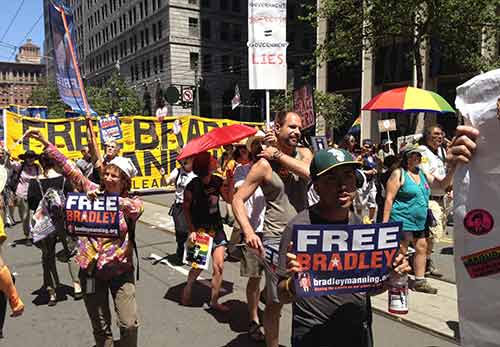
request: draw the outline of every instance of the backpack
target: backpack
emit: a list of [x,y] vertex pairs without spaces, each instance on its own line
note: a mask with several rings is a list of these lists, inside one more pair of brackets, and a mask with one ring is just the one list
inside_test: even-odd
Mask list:
[[36,178],[42,197],[34,214],[33,215],[34,224],[31,229],[31,233],[33,238],[33,242],[38,242],[50,236],[55,236],[58,229],[62,226],[64,226],[64,219],[65,215],[64,211],[65,201],[64,188],[65,182],[65,178],[63,177],[62,185],[60,189],[54,187],[50,187],[44,192],[43,188],[39,179]]

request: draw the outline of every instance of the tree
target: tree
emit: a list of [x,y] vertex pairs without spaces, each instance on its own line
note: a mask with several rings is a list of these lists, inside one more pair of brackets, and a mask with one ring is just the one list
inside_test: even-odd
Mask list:
[[54,80],[50,80],[42,85],[37,86],[32,89],[32,94],[30,100],[32,105],[47,106],[48,108],[48,118],[59,118],[64,117],[64,113],[67,107],[62,101],[59,96],[59,92]]
[[[347,97],[341,94],[331,93],[326,93],[316,90],[314,92],[314,103],[316,113],[316,117],[321,116],[325,119],[326,124],[331,128],[334,129],[343,127],[351,117],[351,100]],[[280,111],[286,111],[293,110],[293,92],[291,91],[284,92],[283,90],[275,94],[271,99],[271,111],[275,112]]]
[[316,55],[321,62],[334,61],[342,61],[346,64],[359,64],[362,50],[371,50],[397,42],[403,42],[409,45],[409,54],[416,67],[416,81],[418,87],[422,87],[424,75],[422,49],[431,45],[439,47],[441,57],[446,60],[456,62],[464,68],[475,71],[500,65],[498,56],[490,51],[486,58],[481,50],[481,41],[485,42],[489,50],[495,50],[495,45],[491,43],[500,28],[500,18],[495,10],[500,6],[500,0],[354,0],[323,0],[319,11],[312,11],[307,20],[316,23],[318,18],[325,19],[329,22],[330,31],[326,40],[318,45]]
[[126,83],[126,81],[116,72],[114,72],[106,82],[103,88],[91,86],[86,88],[89,102],[94,110],[100,115],[109,114],[119,112],[124,115],[138,115],[142,113],[142,102],[134,89],[130,88]]

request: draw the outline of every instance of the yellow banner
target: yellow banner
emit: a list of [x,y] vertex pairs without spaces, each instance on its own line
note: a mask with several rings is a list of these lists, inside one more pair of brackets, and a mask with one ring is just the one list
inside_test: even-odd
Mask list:
[[[212,129],[241,122],[224,119],[215,119],[192,116],[166,117],[162,123],[152,117],[138,116],[120,117],[123,139],[118,141],[121,147],[121,155],[130,158],[135,164],[139,172],[137,177],[133,179],[132,190],[156,189],[166,187],[165,182],[161,179],[160,168],[164,168],[168,174],[176,167],[176,158],[180,149],[191,140],[206,133]],[[68,158],[74,160],[81,158],[80,149],[87,144],[86,123],[84,118],[69,118],[45,120],[25,117],[6,111],[5,123],[5,139],[6,145],[13,158],[16,158],[30,148],[39,154],[42,150],[42,146],[36,141],[29,138],[19,142],[23,134],[30,129],[38,129]],[[98,138],[99,147],[102,149],[97,121],[94,121],[94,130]],[[245,123],[244,124],[257,127],[262,127],[263,123]],[[221,152],[215,150],[213,155],[217,155]]]

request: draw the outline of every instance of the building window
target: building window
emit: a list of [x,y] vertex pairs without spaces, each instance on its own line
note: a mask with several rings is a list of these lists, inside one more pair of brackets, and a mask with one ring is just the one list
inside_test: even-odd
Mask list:
[[144,42],[145,44],[144,39],[144,31],[141,30],[140,32],[141,42],[141,48],[145,47],[144,46]]
[[210,8],[210,0],[201,0],[201,7],[204,8]]
[[203,56],[202,67],[202,71],[205,72],[211,72],[212,70],[212,56],[208,54],[207,54]]
[[142,20],[144,16],[144,9],[142,1],[139,5],[140,9],[140,20]]
[[145,12],[145,16],[148,16],[148,0],[144,0],[144,6]]
[[156,0],[152,0],[152,11],[154,12],[156,9]]
[[133,9],[133,23],[136,24],[137,20],[137,10],[135,6]]
[[134,73],[135,71],[135,80],[138,80],[139,78],[139,73],[138,64],[135,64]]
[[161,39],[162,37],[162,21],[159,21],[158,24],[158,39]]
[[149,58],[146,62],[146,65],[147,77],[150,77],[151,73],[150,66],[150,62]]
[[164,72],[163,65],[163,55],[160,55],[159,58],[159,69],[160,73]]
[[232,27],[232,40],[235,41],[240,42],[242,39],[242,26],[239,24],[233,24]]
[[204,39],[209,40],[211,37],[211,27],[210,20],[206,19],[204,19],[203,21],[202,19],[201,29],[201,33],[202,39]]
[[198,68],[199,54],[195,52],[190,52],[190,69],[193,70],[197,70]]
[[223,10],[227,10],[229,6],[228,5],[228,0],[220,0],[220,9]]
[[134,65],[131,65],[130,70],[131,77],[131,81],[134,81],[135,74],[134,73]]
[[197,36],[199,35],[198,18],[189,17],[189,35],[192,36]]
[[155,55],[153,58],[153,68],[155,76],[157,73],[158,75],[158,59]]
[[232,0],[232,11],[235,12],[239,12],[241,11],[241,7],[240,0]]
[[230,57],[226,55],[223,55],[221,58],[221,72],[228,72],[229,70],[230,61]]
[[153,41],[154,43],[157,39],[157,34],[156,27],[156,23],[153,23],[152,25],[152,29]]
[[199,1],[195,0],[188,0],[188,3],[192,5],[197,5],[197,2]]
[[229,30],[230,24],[225,22],[222,22],[220,28],[220,40],[224,41],[228,41],[229,39]]
[[145,66],[145,62],[143,61],[141,62],[142,74],[142,78],[144,79],[146,75]]
[[149,30],[147,27],[145,30],[145,38],[146,46],[149,45]]

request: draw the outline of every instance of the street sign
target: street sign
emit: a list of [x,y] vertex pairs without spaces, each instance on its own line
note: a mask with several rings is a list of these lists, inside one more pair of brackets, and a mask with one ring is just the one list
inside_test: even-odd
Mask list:
[[165,92],[166,100],[169,104],[174,104],[178,102],[179,100],[180,94],[178,88],[174,86],[171,86],[167,88]]
[[394,119],[387,119],[383,120],[379,120],[378,123],[378,127],[380,132],[384,132],[395,131],[396,129],[396,120]]
[[194,93],[192,88],[183,88],[182,93],[182,102],[190,103],[193,102],[194,97]]

